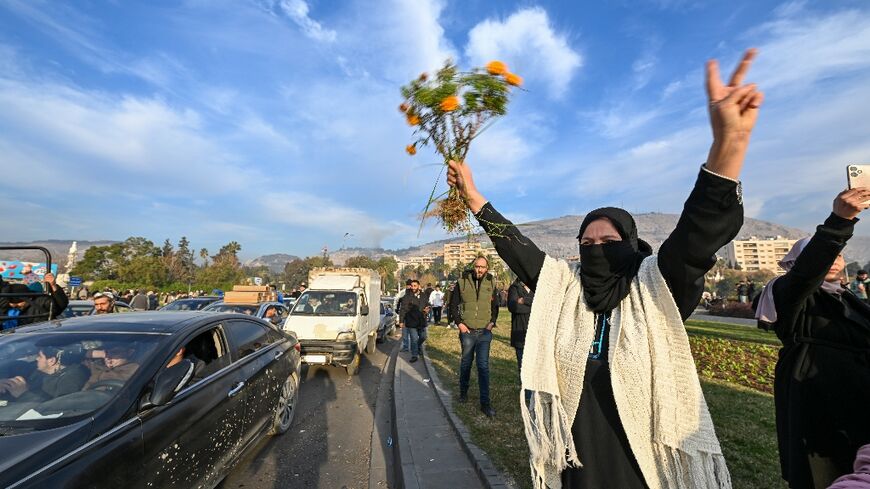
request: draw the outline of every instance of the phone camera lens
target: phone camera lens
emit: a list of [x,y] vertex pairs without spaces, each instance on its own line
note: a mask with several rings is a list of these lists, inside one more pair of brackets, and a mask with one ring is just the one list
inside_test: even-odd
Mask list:
[[857,170],[857,167],[853,166],[851,166],[849,167],[850,171],[854,171]]
[[850,175],[853,177],[857,177],[858,175],[858,173],[854,172],[853,171]]

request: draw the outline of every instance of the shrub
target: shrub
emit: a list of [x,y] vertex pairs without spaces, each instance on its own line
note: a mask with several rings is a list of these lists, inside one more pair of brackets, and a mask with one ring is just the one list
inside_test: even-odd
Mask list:
[[727,301],[722,301],[722,302],[711,304],[709,311],[708,311],[711,315],[727,317],[747,318],[751,319],[755,317],[755,313],[752,308],[751,304]]

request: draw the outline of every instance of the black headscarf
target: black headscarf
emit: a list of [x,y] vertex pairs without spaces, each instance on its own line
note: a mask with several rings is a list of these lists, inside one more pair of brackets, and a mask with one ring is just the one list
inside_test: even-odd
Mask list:
[[612,310],[628,295],[631,282],[637,274],[643,259],[653,254],[650,245],[637,237],[637,229],[634,219],[627,211],[617,208],[607,207],[594,210],[587,214],[580,228],[577,238],[581,239],[586,229],[592,222],[602,218],[609,220],[620,234],[622,241],[596,245],[580,246],[580,275],[587,304],[596,314]]

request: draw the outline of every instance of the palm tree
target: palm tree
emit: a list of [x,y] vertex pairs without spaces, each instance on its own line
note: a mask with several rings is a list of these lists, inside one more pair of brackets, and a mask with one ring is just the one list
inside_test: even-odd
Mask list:
[[209,253],[207,249],[205,248],[201,248],[199,252],[199,256],[203,259],[203,267],[207,267],[208,265]]

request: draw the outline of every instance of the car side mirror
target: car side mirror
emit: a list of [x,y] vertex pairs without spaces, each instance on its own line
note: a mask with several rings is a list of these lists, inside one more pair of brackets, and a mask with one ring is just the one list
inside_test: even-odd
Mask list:
[[183,359],[177,364],[166,368],[158,374],[154,382],[154,386],[149,398],[142,407],[144,408],[160,406],[167,404],[180,391],[193,375],[194,371],[194,363],[187,359]]
[[367,316],[369,313],[369,306],[367,305],[362,305],[360,308],[361,315],[363,316]]

